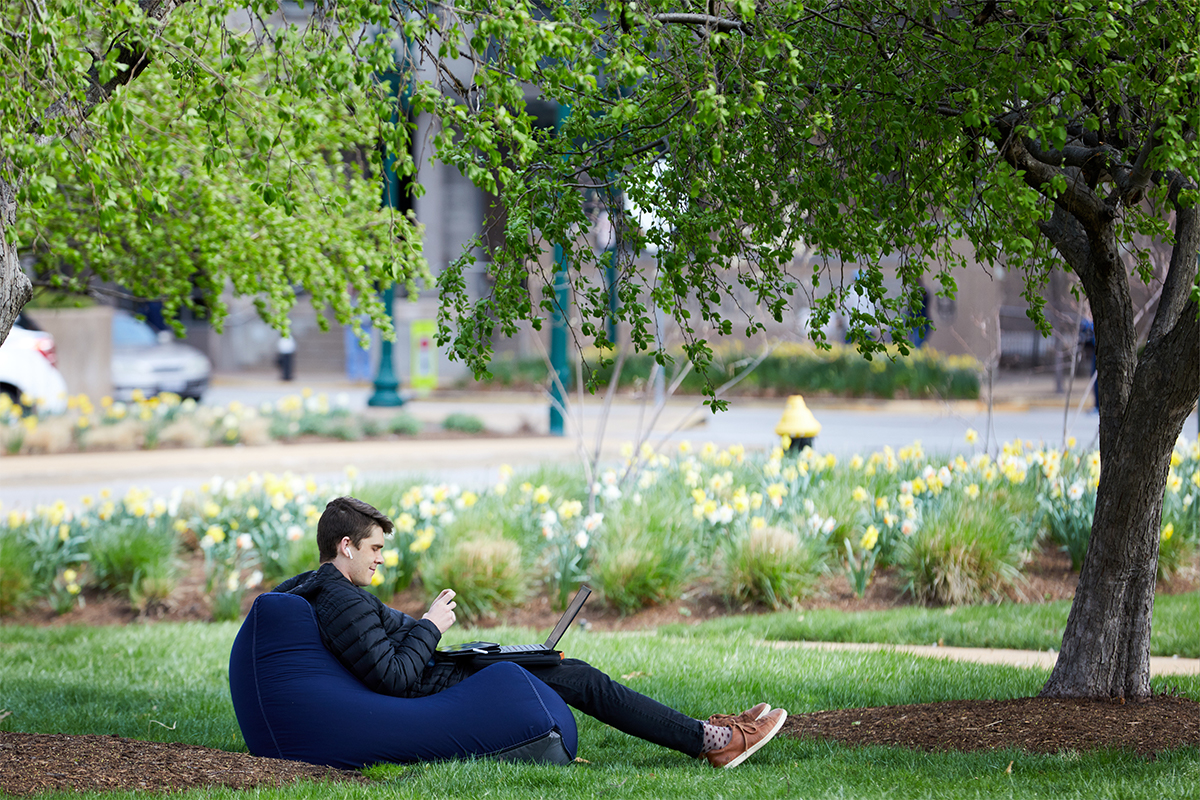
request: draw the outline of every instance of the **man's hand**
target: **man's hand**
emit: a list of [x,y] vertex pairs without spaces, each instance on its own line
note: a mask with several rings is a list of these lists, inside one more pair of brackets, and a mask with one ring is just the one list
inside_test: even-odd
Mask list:
[[435,599],[423,619],[431,620],[443,635],[455,622],[454,608],[458,605],[454,602],[455,592],[450,589],[444,589]]

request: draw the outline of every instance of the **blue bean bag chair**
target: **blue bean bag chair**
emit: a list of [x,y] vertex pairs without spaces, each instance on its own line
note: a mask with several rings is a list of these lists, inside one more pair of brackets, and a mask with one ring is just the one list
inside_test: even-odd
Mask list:
[[229,675],[231,696],[241,730],[251,754],[351,769],[378,763],[406,763],[480,756],[561,764],[571,763],[577,750],[577,728],[570,709],[556,693],[524,669],[512,663],[492,664],[454,687],[431,696],[414,699],[398,698],[372,692],[345,668],[322,644],[313,610],[305,599],[290,594],[266,593],[257,597],[232,646]]

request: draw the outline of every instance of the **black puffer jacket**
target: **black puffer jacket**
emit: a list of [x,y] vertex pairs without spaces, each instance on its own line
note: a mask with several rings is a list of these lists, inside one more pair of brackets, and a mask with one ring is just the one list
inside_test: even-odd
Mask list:
[[421,697],[438,692],[460,681],[469,674],[465,668],[446,661],[434,661],[434,652],[442,636],[433,622],[414,618],[386,606],[376,597],[354,585],[331,563],[325,563],[317,570],[300,574],[278,585],[274,591],[296,594],[308,600],[314,608],[323,643],[355,676],[373,691],[399,697]]

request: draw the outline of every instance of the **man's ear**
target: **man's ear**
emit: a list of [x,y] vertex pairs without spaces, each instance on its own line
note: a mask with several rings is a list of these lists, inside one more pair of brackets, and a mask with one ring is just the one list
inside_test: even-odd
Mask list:
[[338,543],[338,550],[340,554],[344,555],[348,558],[353,559],[352,549],[352,543],[350,537],[346,536]]

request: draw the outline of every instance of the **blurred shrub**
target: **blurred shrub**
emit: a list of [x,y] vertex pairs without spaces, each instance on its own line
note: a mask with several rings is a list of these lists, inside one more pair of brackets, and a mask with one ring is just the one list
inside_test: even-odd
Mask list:
[[779,609],[791,606],[814,591],[818,579],[824,570],[823,548],[811,540],[802,538],[795,533],[776,526],[766,526],[736,537],[728,544],[718,578],[721,591],[730,604],[757,602]]
[[33,569],[33,555],[16,529],[9,527],[0,527],[0,615],[11,614],[27,606],[32,596],[31,576]]
[[987,505],[972,502],[944,506],[938,514],[930,517],[916,534],[901,543],[898,556],[899,573],[906,583],[905,590],[919,601],[931,605],[962,605],[1004,599],[1008,590],[1018,588],[1022,580],[1020,569],[1028,558],[1027,541],[1015,520],[998,518]]
[[442,427],[446,430],[459,432],[469,434],[477,434],[481,433],[485,430],[485,426],[481,419],[473,415],[462,413],[452,413],[445,418],[442,423]]
[[[904,357],[895,350],[889,351],[892,357],[878,356],[868,361],[850,347],[835,345],[827,352],[805,344],[787,344],[776,349],[736,386],[729,393],[748,395],[824,394],[849,397],[977,399],[980,393],[980,364],[969,357],[943,355],[927,348],[914,350]],[[706,379],[718,385],[737,375],[757,357],[742,347],[716,348],[712,362],[705,371],[692,371],[679,386],[679,393],[698,394],[704,389]],[[492,377],[483,383],[500,387],[545,385],[550,378],[545,362],[539,358],[518,359],[496,358],[489,367]],[[636,354],[626,357],[618,383],[623,389],[648,383],[655,362],[649,355]],[[613,367],[607,366],[588,373],[603,385],[611,380]],[[568,385],[573,385],[578,364],[572,362]],[[679,364],[683,353],[673,354]],[[589,364],[598,360],[588,357]]]
[[515,542],[503,539],[472,539],[460,542],[433,559],[424,578],[424,587],[431,595],[429,600],[444,588],[453,588],[456,593],[457,613],[468,622],[492,615],[499,610],[517,605],[525,599],[529,583],[523,563],[521,549]]

